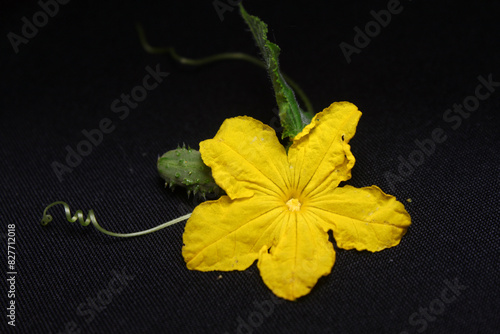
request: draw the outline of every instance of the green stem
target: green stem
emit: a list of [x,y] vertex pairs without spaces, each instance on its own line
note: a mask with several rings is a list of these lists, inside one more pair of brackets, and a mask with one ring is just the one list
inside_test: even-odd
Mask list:
[[71,215],[71,212],[68,204],[64,202],[60,201],[56,201],[45,208],[41,222],[42,225],[44,226],[53,220],[53,217],[47,213],[48,209],[55,205],[63,205],[65,209],[65,213],[67,221],[71,223],[78,221],[81,225],[85,227],[92,223],[95,228],[101,232],[108,235],[115,237],[134,237],[144,235],[155,232],[169,226],[188,219],[191,215],[191,213],[177,218],[172,220],[153,228],[146,230],[138,232],[130,233],[117,233],[109,231],[103,228],[98,224],[93,210],[89,210],[88,214],[86,219],[84,219],[82,210],[77,210],[74,216]]
[[[154,47],[149,44],[146,38],[144,30],[141,24],[136,23],[136,27],[139,37],[142,46],[147,53],[160,55],[163,54],[169,54],[173,59],[182,64],[192,66],[199,66],[208,64],[214,62],[225,60],[242,60],[248,62],[266,70],[267,70],[266,65],[257,58],[241,52],[234,52],[222,53],[198,59],[191,59],[179,56],[173,47]],[[307,96],[297,83],[284,73],[281,73],[283,77],[294,90],[303,102],[307,110],[311,117],[314,115],[314,110],[312,104]]]

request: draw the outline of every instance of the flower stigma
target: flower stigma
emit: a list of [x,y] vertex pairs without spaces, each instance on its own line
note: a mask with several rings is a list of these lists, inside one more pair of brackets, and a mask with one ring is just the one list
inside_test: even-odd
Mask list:
[[293,212],[296,211],[300,211],[301,205],[302,205],[300,201],[299,200],[295,198],[292,198],[286,202],[286,204],[288,208],[288,210]]

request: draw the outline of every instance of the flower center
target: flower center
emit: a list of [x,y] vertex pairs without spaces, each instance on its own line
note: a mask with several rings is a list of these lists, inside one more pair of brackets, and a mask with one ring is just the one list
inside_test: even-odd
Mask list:
[[301,204],[298,199],[294,198],[292,198],[286,202],[286,204],[288,208],[288,210],[292,211],[292,212],[296,211],[300,211],[301,205]]

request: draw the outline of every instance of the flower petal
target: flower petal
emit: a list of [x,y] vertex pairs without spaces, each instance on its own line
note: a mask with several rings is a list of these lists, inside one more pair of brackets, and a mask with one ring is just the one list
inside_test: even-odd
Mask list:
[[349,185],[324,192],[309,200],[307,209],[318,217],[322,223],[325,231],[332,230],[338,247],[345,249],[367,250],[374,252],[397,245],[411,223],[411,219],[403,204],[397,201],[395,197],[384,193],[381,189],[376,186],[356,188]]
[[285,220],[282,225],[277,245],[272,247],[268,253],[268,249],[262,249],[259,257],[258,266],[264,282],[277,296],[290,300],[294,300],[309,293],[320,277],[329,274],[335,260],[335,254],[332,243],[328,241],[328,236],[316,222],[316,218],[303,212],[285,214]]
[[288,152],[288,159],[292,173],[293,187],[299,192],[306,196],[329,187],[336,187],[342,181],[348,180],[351,176],[351,170],[354,165],[355,160],[350,150],[349,141],[354,135],[361,113],[354,104],[347,102],[336,102],[313,117],[311,123],[302,130],[294,139],[293,143]]
[[225,271],[246,269],[256,260],[262,247],[268,248],[272,243],[275,228],[280,221],[279,218],[283,211],[283,207],[278,204],[274,199],[267,196],[256,196],[249,198],[232,200],[227,196],[223,196],[216,201],[208,201],[197,206],[186,224],[183,238],[184,244],[182,253],[188,268],[203,271],[221,270]]
[[289,173],[285,148],[279,142],[274,130],[261,122],[249,117],[237,117],[225,120],[215,137],[200,143],[200,150],[203,161],[212,169],[212,174],[217,184],[226,191],[227,195],[232,199],[252,196],[256,192],[271,194],[282,197],[289,182]]

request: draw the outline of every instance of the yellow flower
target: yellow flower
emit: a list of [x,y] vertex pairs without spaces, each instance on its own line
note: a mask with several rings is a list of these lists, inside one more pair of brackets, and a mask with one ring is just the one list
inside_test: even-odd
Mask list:
[[349,186],[338,187],[339,182],[349,180],[355,160],[348,143],[355,133],[355,129],[361,113],[356,106],[348,102],[337,102],[316,115],[311,123],[296,136],[287,153],[279,142],[273,129],[251,117],[237,117],[226,120],[214,138],[200,143],[200,150],[203,161],[211,168],[216,183],[228,194],[215,201],[205,202],[196,207],[186,225],[183,238],[184,244],[182,252],[189,269],[204,271],[246,270],[256,259],[264,283],[278,296],[290,300],[294,300],[309,293],[320,277],[329,274],[335,260],[335,253],[327,232],[332,229],[338,247],[345,249],[367,250],[373,252],[397,245],[409,226],[411,220],[402,203],[374,186],[359,189]]

